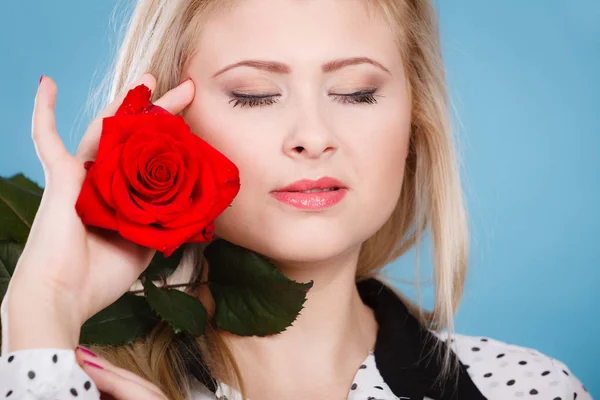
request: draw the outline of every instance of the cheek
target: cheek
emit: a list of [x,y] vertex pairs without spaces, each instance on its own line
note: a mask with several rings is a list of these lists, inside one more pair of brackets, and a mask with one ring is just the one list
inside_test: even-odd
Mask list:
[[395,191],[395,189],[401,186],[404,169],[406,149],[408,145],[408,132],[405,130],[390,130],[384,131],[379,140],[373,140],[369,152],[364,157],[363,163],[365,166],[365,170],[369,175],[369,182],[371,182],[374,190],[384,193],[390,190]]
[[364,214],[368,214],[373,234],[388,219],[395,207],[399,198],[403,181],[405,162],[404,157],[408,142],[408,132],[400,132],[397,130],[385,132],[379,140],[374,140],[366,147],[360,162],[360,190],[362,203],[360,207],[364,210],[369,210]]
[[[398,102],[394,106],[377,113],[377,118],[371,118],[368,125],[362,126],[360,139],[356,139],[352,147],[352,157],[355,162],[355,172],[358,178],[359,209],[366,210],[360,214],[365,215],[362,226],[368,227],[365,233],[368,237],[376,232],[387,220],[395,208],[400,195],[404,175],[406,151],[408,147],[410,136],[410,109],[402,102]],[[360,122],[356,121],[355,126]]]

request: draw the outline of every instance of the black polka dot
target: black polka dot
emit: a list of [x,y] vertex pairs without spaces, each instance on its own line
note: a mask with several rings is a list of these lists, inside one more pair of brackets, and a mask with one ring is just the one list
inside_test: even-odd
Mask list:
[[552,400],[562,400],[562,398],[560,397],[556,397]]
[[353,383],[351,387],[351,390],[355,390],[357,388],[357,384],[355,383]]
[[507,383],[508,386],[511,386],[515,384],[515,380],[509,380]]
[[6,394],[5,398],[6,397],[8,397],[12,395],[13,391],[11,390],[9,390]]
[[478,347],[474,347],[473,346],[472,351],[476,352],[480,351],[480,348]]
[[358,368],[361,369],[365,369],[368,367],[364,364],[363,364]]
[[572,398],[577,399],[578,394],[575,392],[574,393],[574,397]]
[[86,381],[84,384],[84,388],[87,392],[91,387],[91,385],[90,381]]
[[14,356],[12,354],[10,357],[9,355],[8,362],[10,363],[14,360]]
[[79,396],[78,395],[78,394],[75,388],[71,388],[70,391],[71,394],[75,397]]
[[532,395],[537,395],[538,393],[539,392],[535,389],[531,389],[529,393]]
[[381,390],[383,390],[383,387],[379,386],[374,386],[374,388]]
[[489,340],[486,338],[481,338],[480,340],[483,342],[487,342]]
[[470,367],[470,365],[464,365],[465,370],[466,369],[469,369]]
[[543,373],[540,375],[545,376],[546,376],[550,374],[550,371],[546,370],[548,371],[541,372]]
[[527,363],[527,361],[519,361],[519,365],[526,365]]
[[503,357],[506,355],[503,353],[499,354],[497,356],[498,359]]
[[562,371],[565,375],[569,376],[569,373],[567,371],[563,370]]
[[28,376],[30,379],[34,379],[35,377],[35,373],[34,371],[30,371],[28,372]]
[[57,355],[55,353],[52,358],[53,363],[57,363],[58,359]]
[[483,375],[485,376],[483,377],[488,378],[492,376],[492,373],[487,373]]

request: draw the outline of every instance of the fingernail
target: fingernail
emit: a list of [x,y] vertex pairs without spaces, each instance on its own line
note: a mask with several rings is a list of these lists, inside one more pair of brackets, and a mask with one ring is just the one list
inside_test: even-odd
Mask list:
[[95,353],[88,349],[82,346],[77,346],[77,348],[81,350],[83,352],[91,356],[96,357],[98,356]]
[[83,360],[84,364],[88,365],[95,368],[103,370],[104,368],[99,365],[92,362],[90,362],[86,360]]
[[38,86],[38,88],[41,83],[44,77],[44,75],[42,74],[39,80]]

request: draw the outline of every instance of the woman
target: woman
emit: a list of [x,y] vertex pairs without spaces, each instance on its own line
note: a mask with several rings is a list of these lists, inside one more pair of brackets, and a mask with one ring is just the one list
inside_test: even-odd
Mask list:
[[[46,177],[46,190],[32,230],[2,306],[3,352],[0,368],[0,397],[31,399],[98,398],[98,390],[117,399],[208,399],[212,398],[289,399],[507,399],[531,396],[548,399],[592,398],[565,365],[538,352],[491,339],[453,335],[453,320],[462,292],[467,262],[467,225],[448,116],[439,41],[434,12],[429,0],[321,0],[312,2],[288,0],[139,0],[116,65],[110,103],[86,131],[75,157],[68,155],[54,128],[55,83],[46,76],[40,82],[34,109],[32,134]],[[233,161],[240,168],[241,190],[231,205],[216,221],[216,235],[268,257],[287,276],[299,282],[315,281],[302,312],[292,326],[281,334],[265,337],[241,337],[212,328],[195,343],[183,344],[163,325],[131,346],[76,348],[82,323],[130,289],[154,253],[118,238],[86,230],[73,209],[85,174],[83,163],[96,157],[101,119],[114,114],[128,89],[144,83],[152,90],[155,104],[183,117],[194,131]],[[434,252],[436,296],[434,312],[426,312],[375,278],[382,267],[418,243],[427,228],[431,230]],[[313,181],[325,177],[329,185],[346,192],[337,202],[323,203],[324,193],[312,193],[298,203],[273,193],[299,180]],[[206,276],[207,263],[182,263],[179,268],[190,276]],[[211,294],[204,288],[193,293],[211,309]],[[187,245],[188,254],[203,252],[201,246]]]

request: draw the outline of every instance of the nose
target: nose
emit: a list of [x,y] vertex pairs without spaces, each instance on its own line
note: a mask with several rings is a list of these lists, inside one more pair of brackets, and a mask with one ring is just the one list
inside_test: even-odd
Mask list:
[[324,117],[319,111],[316,106],[310,110],[298,113],[295,119],[296,123],[290,129],[284,140],[283,146],[284,153],[290,157],[296,159],[316,159],[325,157],[329,157],[334,154],[338,147],[336,136]]

